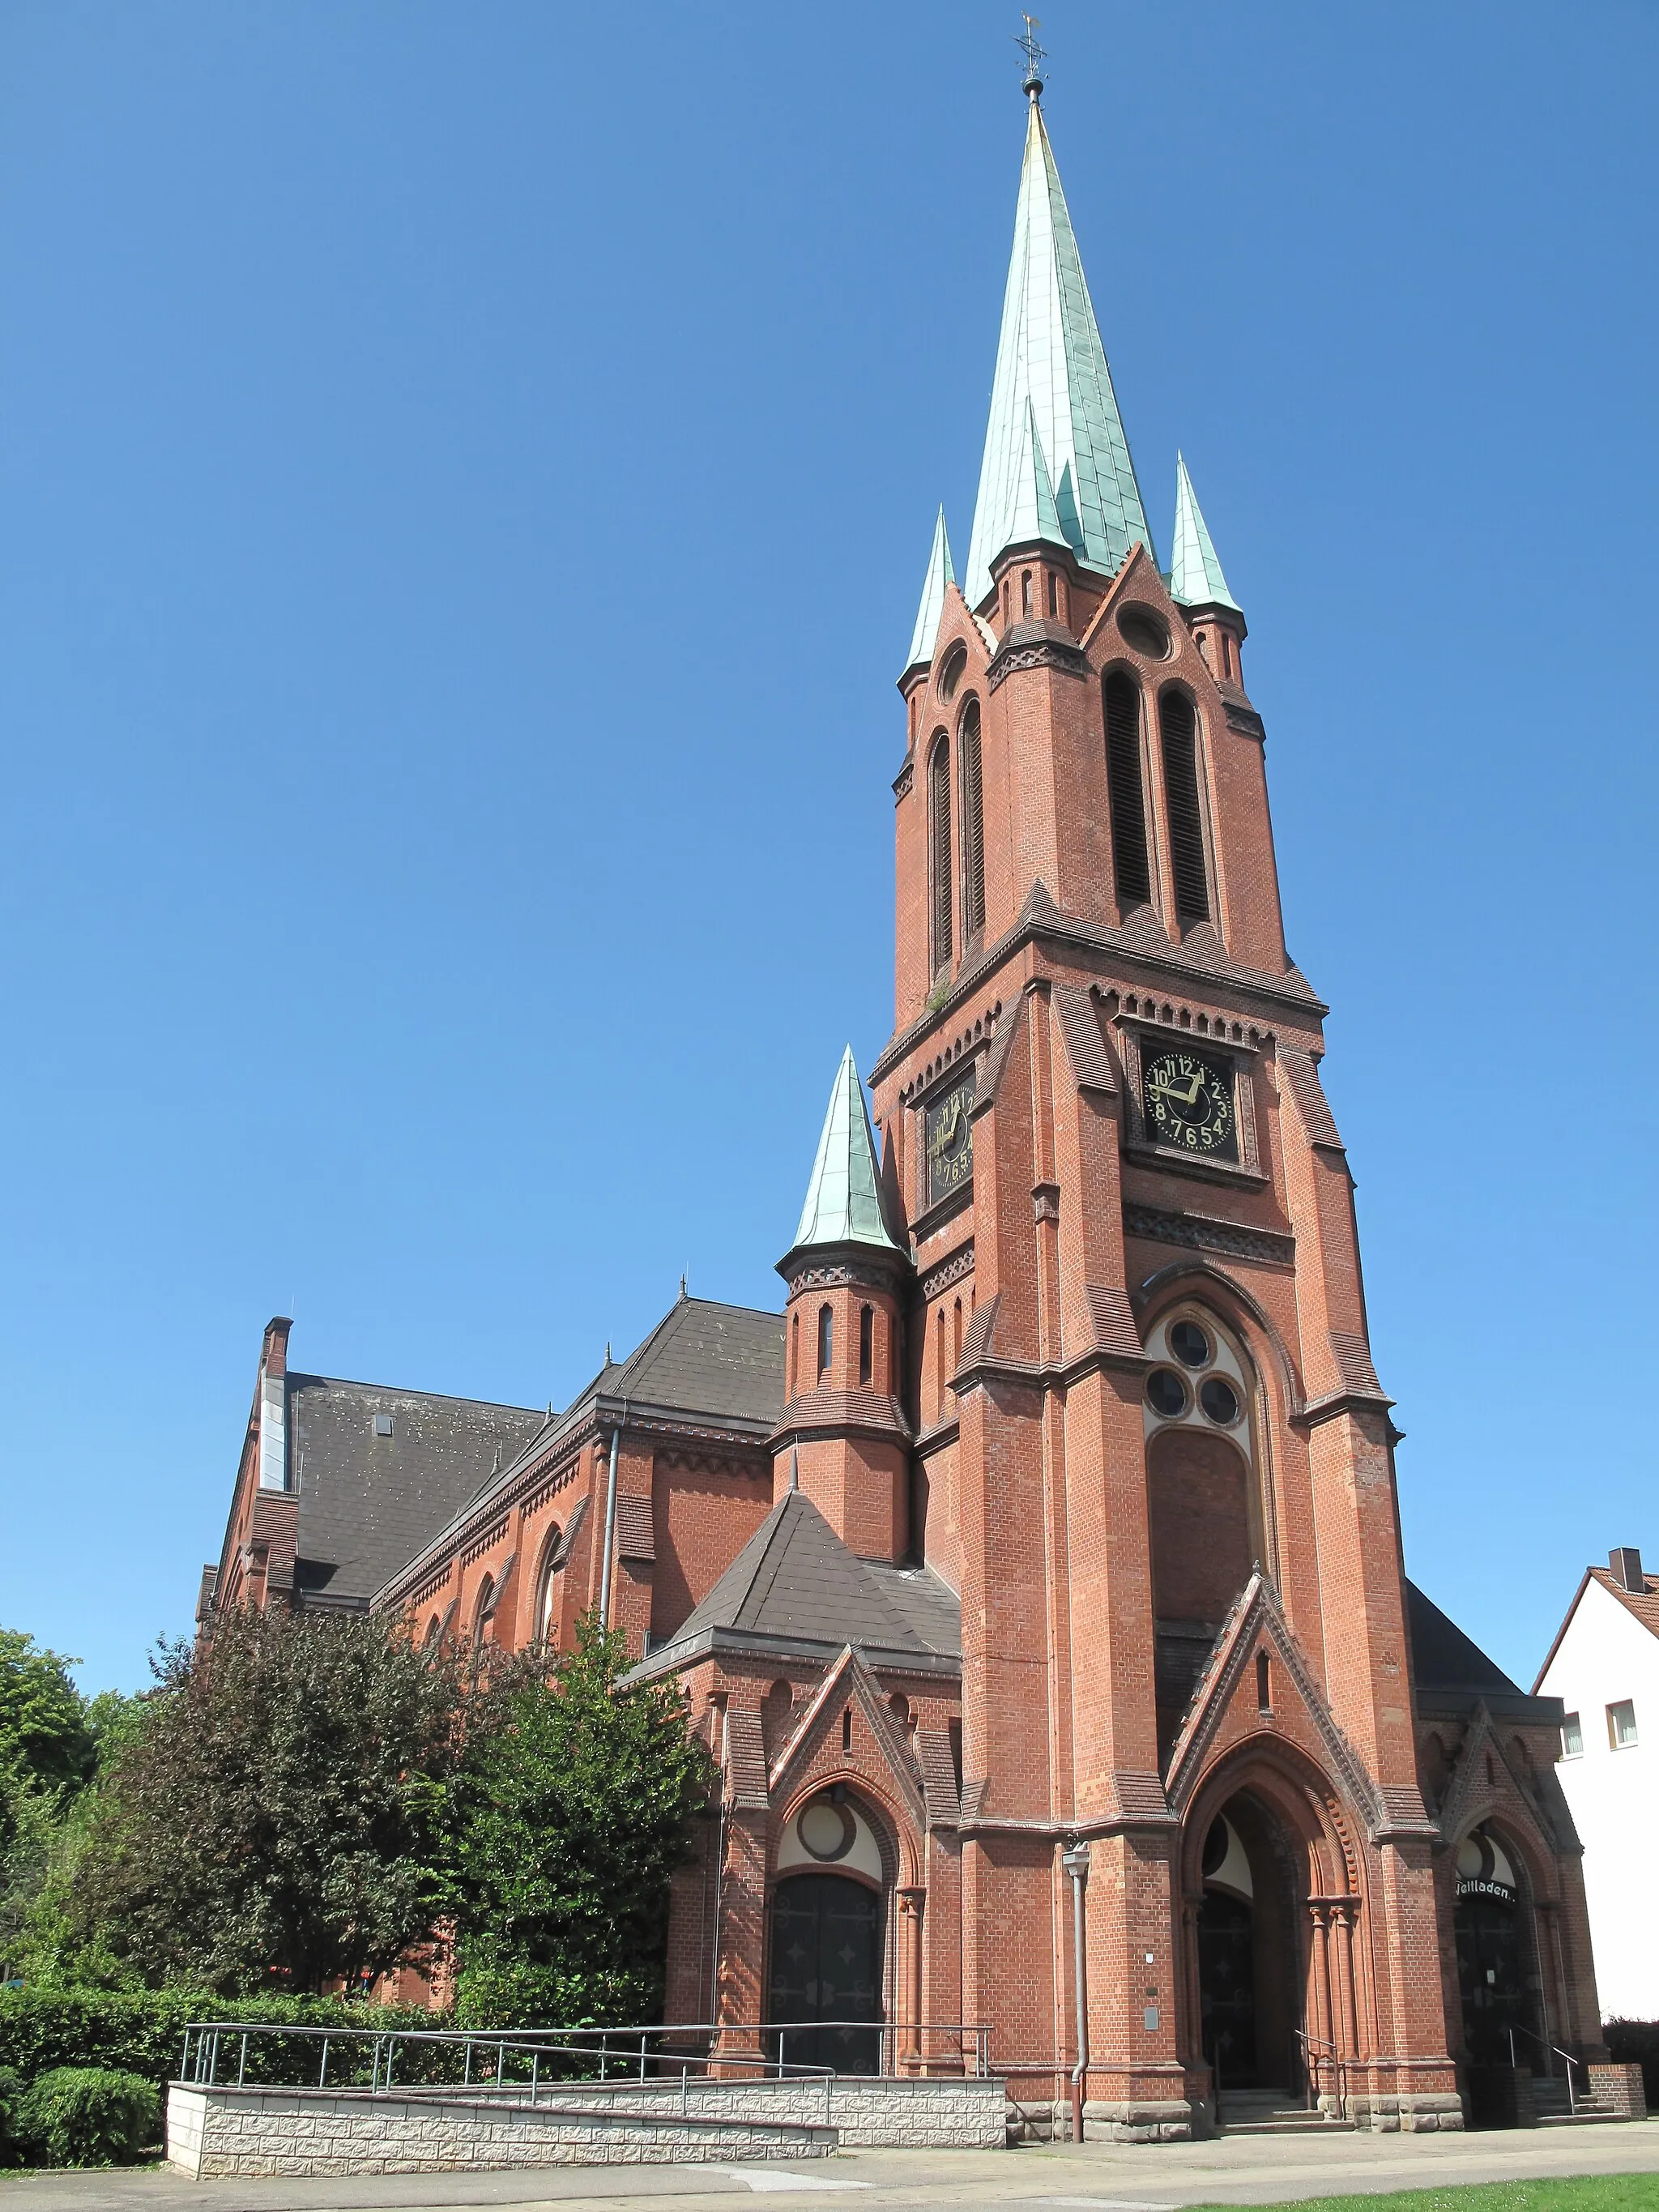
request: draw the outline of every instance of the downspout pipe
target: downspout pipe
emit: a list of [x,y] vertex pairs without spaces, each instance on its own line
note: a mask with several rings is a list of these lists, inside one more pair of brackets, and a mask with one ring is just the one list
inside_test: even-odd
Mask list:
[[1085,1887],[1091,1852],[1086,1838],[1063,1850],[1061,1863],[1073,1884],[1077,2060],[1071,2076],[1073,2141],[1080,2143],[1085,2140],[1084,2104],[1090,2058],[1086,1966]]
[[620,1432],[626,1412],[626,1403],[613,1428],[610,1445],[599,1609],[601,1631],[609,1632],[611,1622],[612,1569],[618,1477],[618,1459]]

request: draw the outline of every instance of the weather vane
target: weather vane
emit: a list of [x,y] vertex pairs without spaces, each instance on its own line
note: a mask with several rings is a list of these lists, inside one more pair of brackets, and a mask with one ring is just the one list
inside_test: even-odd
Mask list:
[[1038,42],[1036,33],[1041,28],[1040,19],[1025,12],[1022,17],[1025,26],[1024,33],[1012,41],[1020,47],[1026,58],[1026,68],[1024,88],[1030,95],[1041,94],[1043,82],[1041,73],[1041,64],[1047,58],[1046,52]]

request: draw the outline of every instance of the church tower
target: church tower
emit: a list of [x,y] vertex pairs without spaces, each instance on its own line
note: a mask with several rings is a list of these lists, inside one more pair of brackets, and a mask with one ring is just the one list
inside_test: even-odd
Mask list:
[[[1160,567],[1033,77],[1013,245],[975,511],[960,580],[940,515],[902,690],[908,732],[896,795],[896,1031],[872,1073],[878,1119],[912,1237],[915,1273],[907,1322],[917,1437],[911,1515],[917,1555],[959,1592],[963,1615],[960,2004],[1020,2052],[1066,2047],[1090,2121],[1132,2134],[1200,2124],[1229,2082],[1301,2083],[1387,2125],[1461,2125],[1438,1951],[1434,1827],[1419,1789],[1389,1403],[1370,1363],[1350,1171],[1319,1075],[1325,1007],[1285,952],[1259,714],[1244,686],[1244,623],[1181,459],[1170,569]],[[1214,1967],[1243,1925],[1256,1985],[1245,2017]],[[1081,1916],[1085,1987],[1073,1966]]]

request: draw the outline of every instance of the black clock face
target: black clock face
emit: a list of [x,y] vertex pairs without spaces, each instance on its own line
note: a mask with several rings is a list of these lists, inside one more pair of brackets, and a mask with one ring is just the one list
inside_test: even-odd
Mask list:
[[972,1178],[972,1152],[970,1113],[975,1094],[975,1081],[971,1073],[967,1080],[957,1085],[926,1109],[924,1130],[927,1181],[927,1203],[931,1206],[951,1194]]
[[1237,1158],[1237,1115],[1231,1073],[1196,1054],[1182,1049],[1160,1050],[1146,1060],[1142,1076],[1147,1126],[1158,1143],[1194,1155]]

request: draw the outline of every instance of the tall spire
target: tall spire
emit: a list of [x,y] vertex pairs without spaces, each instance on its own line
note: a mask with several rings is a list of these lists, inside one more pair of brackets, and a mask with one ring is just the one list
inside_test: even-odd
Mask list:
[[1177,491],[1172,550],[1171,596],[1179,603],[1192,606],[1213,605],[1241,611],[1231,594],[1194,493],[1183,457],[1177,452]]
[[1013,538],[1011,523],[1028,404],[1051,478],[1063,536],[1081,564],[1105,574],[1114,574],[1137,541],[1152,551],[1152,542],[1071,222],[1042,115],[1038,80],[1030,83],[1028,130],[988,423],[964,586],[969,605],[976,607],[989,591],[991,563]]
[[945,525],[945,512],[940,506],[905,672],[931,663],[943,610],[946,588],[956,580]]
[[887,1229],[880,1200],[873,1138],[860,1079],[850,1046],[846,1048],[834,1084],[793,1249],[854,1242],[895,1251],[899,1249]]

